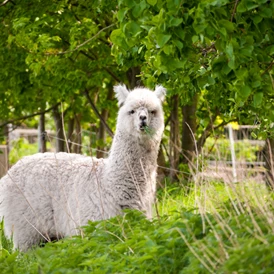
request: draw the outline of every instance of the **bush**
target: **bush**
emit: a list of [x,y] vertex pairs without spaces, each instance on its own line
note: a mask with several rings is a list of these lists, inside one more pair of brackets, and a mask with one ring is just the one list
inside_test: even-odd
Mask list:
[[27,139],[23,138],[19,138],[19,139],[12,141],[12,148],[9,154],[9,161],[11,165],[14,164],[24,156],[34,154],[38,152],[38,143],[30,144]]
[[[83,228],[84,236],[76,236],[64,239],[54,243],[47,243],[43,248],[39,247],[26,253],[10,252],[4,252],[0,258],[0,273],[234,273],[271,273],[274,262],[274,252],[273,197],[264,186],[254,183],[236,185],[206,184],[196,187],[187,195],[178,187],[171,186],[159,191],[158,211],[160,215],[150,222],[140,212],[127,210],[123,216],[118,216],[109,220],[97,222],[91,222]],[[2,251],[7,247],[3,242]]]

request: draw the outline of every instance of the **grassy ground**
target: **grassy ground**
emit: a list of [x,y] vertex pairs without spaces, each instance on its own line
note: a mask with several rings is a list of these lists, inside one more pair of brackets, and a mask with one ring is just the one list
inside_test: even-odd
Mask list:
[[168,185],[158,191],[158,199],[153,222],[146,220],[140,212],[126,211],[124,215],[106,221],[91,223],[85,228],[85,237],[76,236],[53,243],[49,243],[41,248],[37,248],[26,253],[12,252],[10,244],[1,236],[0,273],[164,273],[273,273],[274,259],[274,230],[273,195],[267,190],[263,184],[250,181],[236,184],[207,182],[203,180],[186,190],[178,185]]

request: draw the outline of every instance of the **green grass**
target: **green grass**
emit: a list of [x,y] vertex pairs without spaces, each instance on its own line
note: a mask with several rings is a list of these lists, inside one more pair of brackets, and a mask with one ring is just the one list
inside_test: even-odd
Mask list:
[[26,253],[12,252],[9,243],[2,237],[2,242],[0,260],[0,273],[164,273],[272,273],[274,263],[274,225],[273,202],[272,194],[261,184],[254,182],[234,184],[226,184],[203,182],[192,187],[186,193],[181,186],[169,185],[158,191],[158,200],[154,220],[148,221],[141,213],[134,211],[125,211],[124,215],[106,221],[96,222],[91,222],[84,229],[84,237],[77,236],[46,244],[44,248],[37,248]]

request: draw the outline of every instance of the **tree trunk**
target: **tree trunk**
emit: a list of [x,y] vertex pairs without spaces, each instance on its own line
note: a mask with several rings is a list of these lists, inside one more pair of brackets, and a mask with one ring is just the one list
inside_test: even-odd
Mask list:
[[84,93],[88,101],[91,106],[92,109],[96,115],[100,120],[100,123],[103,123],[106,128],[107,131],[112,138],[114,135],[112,131],[109,126],[108,126],[106,122],[102,117],[95,105],[93,101],[89,95],[88,90],[85,90]]
[[5,125],[3,129],[6,143],[7,149],[7,168],[6,172],[8,170],[10,166],[9,163],[9,153],[11,148],[10,145],[11,147],[10,140],[10,136],[9,134],[11,125],[10,124],[6,124],[8,125]]
[[42,153],[46,152],[47,151],[46,146],[46,140],[47,142],[46,138],[45,123],[45,114],[43,113],[44,114],[40,114],[39,121],[39,130],[38,134],[39,138],[38,143],[39,141],[39,152]]
[[72,150],[72,145],[74,141],[74,135],[73,137],[74,127],[75,121],[74,117],[71,117],[70,119],[69,117],[68,126],[67,139],[68,143],[67,147],[69,154]]
[[[98,139],[97,137],[98,143],[96,153],[96,157],[99,158],[104,158],[106,155],[106,153],[104,153],[105,149],[106,135],[106,131],[105,127],[102,122],[100,122],[98,132]],[[101,114],[102,118],[106,121],[108,117],[108,111],[107,109],[103,109]]]
[[163,148],[163,146],[161,143],[158,156],[157,161],[158,166],[157,173],[157,177],[158,181],[163,181],[165,177],[169,175],[168,173],[168,169],[166,167],[166,161]]
[[176,179],[176,170],[178,170],[180,153],[180,144],[179,117],[179,111],[178,113],[179,105],[179,97],[178,95],[174,95],[171,99],[171,108],[172,110],[170,118],[170,147],[169,151],[170,163],[170,176],[172,180]]
[[82,145],[82,141],[81,126],[81,114],[77,114],[76,116],[75,114],[75,122],[76,138],[75,142],[76,144],[72,147],[74,148],[73,151],[74,153],[81,154]]
[[274,139],[270,138],[267,138],[266,143],[264,149],[264,154],[266,170],[266,176],[265,178],[267,186],[272,190],[274,189]]
[[62,116],[58,109],[58,106],[57,106],[53,108],[53,116],[55,124],[56,130],[56,152],[64,152],[65,148],[65,144],[64,133],[63,129]]
[[[105,153],[106,149],[105,147],[106,139],[106,128],[103,123],[104,122],[100,121],[97,140],[98,138],[99,142],[99,145],[97,146],[96,157],[99,158],[106,158],[107,154]],[[103,109],[101,115],[104,121],[106,121],[109,115],[109,110],[107,109]],[[111,101],[113,98],[113,87],[111,86],[108,91],[107,97],[107,101]]]
[[191,103],[187,105],[183,106],[182,111],[183,116],[182,133],[182,163],[189,164],[191,164],[195,155],[195,136],[197,125],[196,118],[197,102],[198,97],[199,96],[195,95]]
[[142,84],[142,82],[139,76],[141,72],[140,67],[131,67],[127,72],[127,77],[129,85],[129,88],[132,89],[136,87],[137,86],[141,86]]

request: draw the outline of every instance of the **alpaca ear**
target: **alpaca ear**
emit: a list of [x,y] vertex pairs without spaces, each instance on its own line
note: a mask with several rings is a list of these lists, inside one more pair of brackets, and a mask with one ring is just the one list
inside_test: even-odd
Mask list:
[[161,85],[157,85],[155,89],[155,93],[158,98],[163,102],[165,98],[166,94],[166,89],[162,86]]
[[121,85],[114,86],[114,92],[116,93],[115,95],[118,101],[119,108],[120,107],[121,107],[125,101],[129,93],[129,92],[124,84],[119,84]]

